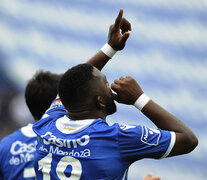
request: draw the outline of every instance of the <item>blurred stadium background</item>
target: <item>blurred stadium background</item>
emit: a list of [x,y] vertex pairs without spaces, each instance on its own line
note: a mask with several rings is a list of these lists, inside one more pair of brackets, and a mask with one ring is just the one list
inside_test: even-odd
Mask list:
[[[131,75],[139,82],[146,94],[170,111],[176,115],[192,128],[199,138],[199,146],[191,154],[160,160],[147,159],[139,161],[131,166],[128,179],[133,180],[141,179],[148,171],[154,175],[158,175],[164,180],[206,180],[207,157],[206,159],[207,145],[206,135],[207,129],[207,24],[207,1],[203,0],[120,0],[113,1],[109,0],[60,0],[38,0],[34,1],[24,0],[0,0],[0,139],[21,126],[33,121],[24,102],[24,89],[27,82],[38,69],[49,70],[56,73],[62,73],[72,66],[85,61],[101,48],[107,40],[108,28],[113,22],[118,13],[120,8],[124,8],[124,16],[132,23],[132,31],[126,47],[122,52],[117,53],[113,59],[106,66],[103,71],[107,76],[110,83],[121,76]],[[117,122],[124,124],[143,124],[151,127],[155,126],[133,107],[118,104],[118,112],[107,119],[110,124]]]

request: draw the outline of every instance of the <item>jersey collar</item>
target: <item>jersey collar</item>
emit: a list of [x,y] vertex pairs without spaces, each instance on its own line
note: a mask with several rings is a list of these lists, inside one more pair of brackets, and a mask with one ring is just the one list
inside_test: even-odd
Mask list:
[[95,119],[78,120],[72,120],[67,117],[68,116],[64,116],[60,118],[56,121],[56,126],[58,130],[65,134],[72,134],[77,133],[85,129],[93,123]]

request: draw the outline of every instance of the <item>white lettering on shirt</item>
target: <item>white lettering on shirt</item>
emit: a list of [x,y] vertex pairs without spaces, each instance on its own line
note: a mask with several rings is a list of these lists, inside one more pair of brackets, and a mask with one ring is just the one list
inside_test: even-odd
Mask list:
[[76,148],[79,146],[77,145],[83,146],[87,145],[89,143],[90,139],[91,138],[87,135],[82,136],[81,138],[75,139],[67,139],[57,138],[54,134],[53,136],[52,132],[46,132],[45,134],[40,137],[43,138],[43,143],[46,145],[53,144],[57,146],[58,147]]

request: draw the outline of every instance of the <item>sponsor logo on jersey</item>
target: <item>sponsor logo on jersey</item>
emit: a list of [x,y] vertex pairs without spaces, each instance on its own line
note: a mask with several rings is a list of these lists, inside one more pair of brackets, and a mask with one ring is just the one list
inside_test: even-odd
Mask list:
[[65,139],[59,138],[52,134],[52,132],[46,132],[45,134],[40,137],[43,138],[43,143],[46,145],[54,144],[55,145],[58,147],[76,148],[79,146],[84,146],[88,144],[90,140],[90,137],[87,135],[82,136],[81,138],[75,139]]
[[161,134],[159,130],[154,129],[145,127],[146,126],[142,126],[142,132],[141,141],[146,144],[151,145],[157,146],[158,145]]
[[34,153],[36,149],[37,141],[35,141],[31,143],[27,144],[23,142],[19,141],[15,141],[12,145],[10,149],[10,152],[12,155],[11,159],[9,161],[10,165],[19,165],[19,164],[31,161],[33,161],[34,157]]
[[[41,136],[43,144],[38,148],[38,150],[50,153],[61,155],[65,155],[76,157],[89,157],[91,154],[90,149],[86,149],[80,150],[76,149],[80,146],[83,147],[87,145],[89,143],[90,139],[91,138],[87,135],[83,135],[81,138],[73,139],[65,139],[59,138],[52,134],[52,132],[46,132],[45,134]],[[62,149],[60,148],[64,147],[68,148],[68,150]]]
[[31,153],[35,151],[36,149],[37,141],[35,141],[31,143],[27,144],[23,142],[19,141],[15,141],[12,145],[10,149],[11,154],[13,155],[17,155],[23,153]]
[[80,151],[76,150],[66,151],[61,150],[59,147],[57,147],[50,145],[49,148],[45,148],[43,144],[39,149],[40,151],[44,151],[44,152],[56,154],[61,155],[67,156],[80,157],[89,157],[91,154],[90,149],[85,149]]

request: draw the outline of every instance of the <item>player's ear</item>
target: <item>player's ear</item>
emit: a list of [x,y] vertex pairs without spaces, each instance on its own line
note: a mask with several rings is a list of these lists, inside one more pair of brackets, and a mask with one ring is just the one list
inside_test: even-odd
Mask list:
[[97,96],[96,99],[96,106],[101,109],[104,109],[105,107],[105,105],[104,100],[102,96]]

